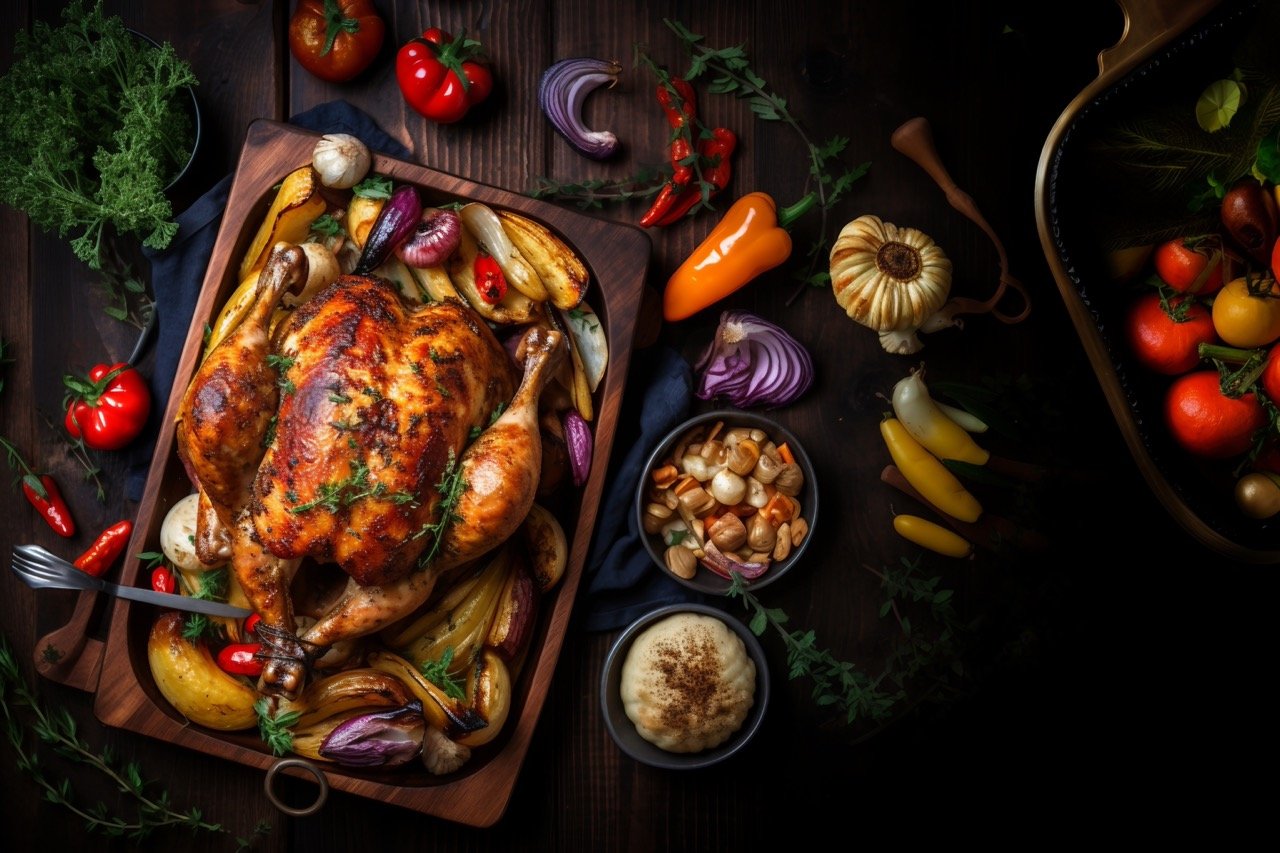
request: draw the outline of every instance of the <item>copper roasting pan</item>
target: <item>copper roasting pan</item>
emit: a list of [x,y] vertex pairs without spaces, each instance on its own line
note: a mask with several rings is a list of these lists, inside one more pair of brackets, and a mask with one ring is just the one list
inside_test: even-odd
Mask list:
[[1196,540],[1227,557],[1244,562],[1264,564],[1280,562],[1280,520],[1258,521],[1245,517],[1233,503],[1233,463],[1200,463],[1172,444],[1163,425],[1161,403],[1167,380],[1143,369],[1129,355],[1123,335],[1123,316],[1134,290],[1111,282],[1096,224],[1108,203],[1124,207],[1131,199],[1105,197],[1106,188],[1092,182],[1091,143],[1116,122],[1171,94],[1189,95],[1191,105],[1204,85],[1230,71],[1231,51],[1252,34],[1251,26],[1265,2],[1210,0],[1121,0],[1125,28],[1118,44],[1098,54],[1099,76],[1067,106],[1049,133],[1039,164],[1035,200],[1038,230],[1049,265],[1072,322],[1134,461],[1161,504]]
[[[474,751],[471,760],[453,776],[434,777],[415,766],[373,773],[327,765],[322,769],[330,787],[473,826],[491,826],[504,814],[549,690],[565,635],[602,495],[650,254],[650,240],[638,227],[601,220],[537,200],[388,157],[375,155],[373,169],[400,182],[416,183],[427,205],[472,200],[521,212],[549,226],[580,253],[592,274],[586,300],[604,322],[609,345],[609,366],[595,398],[594,453],[588,483],[555,508],[570,540],[568,566],[560,584],[543,598],[529,652],[514,688],[513,706],[499,737]],[[157,549],[160,527],[169,508],[192,490],[175,450],[174,415],[199,358],[205,326],[235,288],[238,265],[273,197],[273,188],[294,168],[309,161],[317,135],[286,124],[260,119],[248,128],[223,219],[184,348],[153,459],[128,554]],[[203,753],[266,770],[278,762],[254,731],[222,733],[187,722],[160,696],[147,663],[146,639],[157,610],[117,599],[112,606],[106,640],[62,635],[64,656],[54,664],[37,650],[38,669],[49,678],[96,693],[94,711],[103,723],[157,738]],[[122,570],[122,584],[146,585],[137,559],[130,559]],[[73,625],[84,625],[93,599],[82,597]]]

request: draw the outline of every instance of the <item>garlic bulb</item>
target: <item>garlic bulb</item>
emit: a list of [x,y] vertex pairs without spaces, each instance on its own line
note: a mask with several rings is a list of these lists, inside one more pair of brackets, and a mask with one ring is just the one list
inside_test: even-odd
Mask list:
[[351,188],[366,176],[371,166],[371,154],[366,145],[359,139],[349,134],[334,133],[324,135],[313,148],[312,165],[324,186],[339,189]]
[[836,301],[853,320],[880,333],[880,342],[886,351],[901,354],[916,353],[922,345],[916,333],[920,330],[931,331],[957,322],[951,319],[930,322],[947,300],[951,288],[952,264],[943,251],[929,236],[914,228],[900,228],[873,215],[863,215],[846,224],[835,241],[830,256],[830,276]]

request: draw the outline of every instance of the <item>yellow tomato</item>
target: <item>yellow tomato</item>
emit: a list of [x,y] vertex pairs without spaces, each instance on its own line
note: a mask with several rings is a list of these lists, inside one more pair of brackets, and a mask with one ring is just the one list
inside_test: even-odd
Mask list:
[[1274,280],[1262,283],[1257,279],[1240,277],[1230,282],[1215,296],[1212,308],[1212,319],[1215,330],[1224,342],[1234,347],[1249,348],[1267,345],[1280,338],[1280,290]]

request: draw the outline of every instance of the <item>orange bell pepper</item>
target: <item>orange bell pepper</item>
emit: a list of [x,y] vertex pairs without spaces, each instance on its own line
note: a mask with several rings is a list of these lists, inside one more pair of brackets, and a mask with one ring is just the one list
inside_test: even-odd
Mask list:
[[728,210],[718,224],[669,279],[664,293],[664,317],[669,322],[685,319],[736,291],[763,273],[780,265],[790,256],[793,244],[785,226],[811,207],[817,198],[812,194],[779,213],[774,199],[764,192],[753,192],[739,198]]

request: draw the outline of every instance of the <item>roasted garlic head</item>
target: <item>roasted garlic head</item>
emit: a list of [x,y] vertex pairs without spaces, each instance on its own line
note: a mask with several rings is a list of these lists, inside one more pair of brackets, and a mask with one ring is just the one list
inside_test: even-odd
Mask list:
[[916,353],[922,345],[916,333],[946,302],[951,289],[952,265],[945,253],[929,236],[914,228],[901,228],[868,213],[846,224],[835,241],[830,257],[830,277],[836,301],[853,320],[878,332],[883,349],[898,354]]

